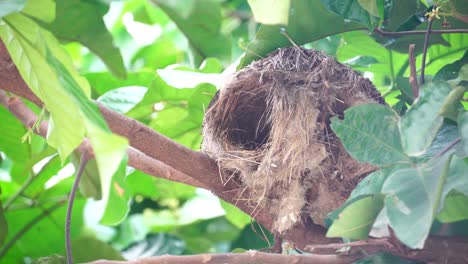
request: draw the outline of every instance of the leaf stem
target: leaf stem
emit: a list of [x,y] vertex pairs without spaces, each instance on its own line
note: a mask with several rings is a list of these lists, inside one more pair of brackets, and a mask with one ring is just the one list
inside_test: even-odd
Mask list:
[[426,60],[427,51],[429,43],[429,37],[432,32],[431,31],[432,27],[433,19],[429,19],[428,22],[427,30],[426,31],[423,49],[422,59],[420,81],[420,85],[424,85],[425,79],[424,81],[424,76]]
[[80,179],[88,162],[88,157],[86,149],[82,154],[81,159],[80,165],[73,184],[70,194],[68,202],[66,215],[65,234],[66,245],[67,263],[69,264],[73,264],[73,260],[71,244],[71,237],[70,233],[71,219],[72,211],[74,202],[78,188]]
[[2,258],[15,243],[28,231],[35,225],[41,221],[44,218],[48,216],[57,209],[61,207],[64,204],[65,200],[65,198],[54,205],[45,210],[40,214],[27,223],[24,227],[19,230],[0,251],[0,258]]
[[409,57],[410,73],[409,82],[412,89],[413,94],[413,98],[416,99],[419,95],[419,88],[417,78],[416,68],[415,57],[414,52],[415,44],[410,44],[408,54],[409,52]]
[[3,209],[5,211],[9,210],[8,209],[18,197],[22,195],[26,189],[30,186],[36,177],[37,176],[33,173],[31,173],[29,177],[27,179],[23,184],[19,190],[15,193],[6,201],[4,206]]
[[[376,28],[373,32],[382,36],[393,36],[395,37],[400,36],[413,35],[417,35],[426,34],[428,30],[420,30],[406,31],[390,32],[384,31],[380,28]],[[445,34],[464,33],[468,33],[468,29],[449,29],[445,30],[435,30],[431,31],[431,34]]]

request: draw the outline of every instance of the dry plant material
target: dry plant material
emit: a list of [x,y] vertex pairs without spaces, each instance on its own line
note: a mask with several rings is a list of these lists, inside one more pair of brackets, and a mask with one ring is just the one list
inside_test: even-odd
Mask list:
[[353,70],[321,52],[294,47],[277,50],[264,59],[255,62],[238,72],[218,93],[213,99],[206,113],[203,131],[204,135],[202,150],[218,162],[224,182],[235,181],[243,190],[242,197],[247,198],[253,207],[267,209],[275,219],[273,231],[283,233],[309,216],[315,223],[323,224],[327,214],[341,205],[346,199],[359,180],[375,169],[373,166],[360,164],[349,156],[330,128],[330,118],[334,116],[342,117],[345,109],[355,105],[367,103],[383,103],[382,99],[371,82]]

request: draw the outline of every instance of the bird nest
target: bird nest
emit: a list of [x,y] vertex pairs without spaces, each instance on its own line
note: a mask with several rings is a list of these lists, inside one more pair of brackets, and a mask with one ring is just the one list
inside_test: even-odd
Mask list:
[[243,198],[247,197],[252,206],[267,209],[274,219],[274,230],[283,233],[309,216],[316,223],[322,224],[328,213],[337,208],[345,201],[358,181],[375,169],[373,166],[360,164],[348,155],[338,139],[330,128],[330,118],[334,116],[342,117],[345,109],[355,105],[367,103],[383,103],[382,99],[371,82],[353,70],[321,52],[291,47],[277,50],[265,58],[257,61],[237,72],[231,80],[216,94],[206,112],[203,131],[204,135],[202,150],[218,162],[223,182],[234,181],[243,188]]

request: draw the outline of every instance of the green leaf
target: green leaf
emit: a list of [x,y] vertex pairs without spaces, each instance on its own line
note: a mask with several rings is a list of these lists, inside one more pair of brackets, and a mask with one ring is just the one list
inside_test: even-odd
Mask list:
[[443,187],[449,173],[449,166],[452,155],[446,155],[434,161],[430,160],[428,163],[420,164],[416,167],[404,168],[394,171],[386,180],[383,187],[382,192],[386,194],[385,207],[390,224],[399,240],[411,248],[422,248],[427,237],[441,200]]
[[28,0],[26,4],[26,5],[22,11],[22,13],[26,15],[47,23],[54,21],[56,13],[56,2],[53,0]]
[[108,108],[120,113],[124,114],[130,110],[141,101],[147,91],[147,87],[135,86],[126,86],[128,87],[123,87],[112,90],[107,92],[98,98],[97,101],[101,103]]
[[13,13],[18,12],[22,10],[26,3],[26,0],[0,0],[0,18],[1,18],[11,13]]
[[226,213],[226,219],[228,220],[239,229],[243,229],[247,224],[251,223],[251,218],[250,216],[246,214],[238,208],[229,203],[225,202],[224,200],[220,200],[222,206]]
[[401,135],[401,140],[403,148],[409,156],[419,156],[425,152],[432,142],[443,122],[443,118],[440,112],[453,88],[447,82],[435,82],[433,83],[428,83],[422,87],[420,96],[416,102],[400,120],[399,126]]
[[0,120],[3,120],[0,123],[0,130],[2,134],[0,137],[0,151],[4,152],[10,159],[16,162],[26,162],[30,156],[29,148],[27,143],[22,143],[22,137],[26,134],[27,130],[21,122],[2,105],[0,105]]
[[216,57],[224,59],[230,59],[231,52],[229,39],[221,33],[221,21],[222,23],[221,8],[219,2],[212,0],[194,0],[193,8],[188,16],[180,13],[180,10],[174,8],[174,0],[151,0],[156,4],[174,21],[177,26],[184,34],[187,38],[194,53],[196,59],[195,64],[198,65],[207,57]]
[[54,22],[44,26],[48,29],[61,40],[68,42],[72,41],[76,41],[87,47],[91,51],[100,57],[113,74],[120,78],[126,78],[126,71],[123,62],[122,56],[119,49],[114,45],[112,36],[105,26],[103,19],[103,15],[107,12],[108,6],[100,1],[63,0],[57,0],[57,16]]
[[396,31],[401,25],[409,20],[412,16],[418,12],[425,10],[427,8],[418,0],[393,0],[391,1],[386,1],[385,6],[385,18],[383,24],[384,29],[391,31]]
[[358,0],[359,5],[364,9],[371,15],[375,17],[381,18],[383,17],[381,13],[382,10],[383,12],[382,5],[382,1],[376,0]]
[[[8,234],[8,224],[5,217],[4,212],[3,206],[1,200],[0,202],[0,246],[4,246],[3,245]],[[1,193],[2,189],[0,187],[0,195]]]
[[43,257],[41,257],[33,261],[32,264],[66,264],[67,262],[67,261],[65,257],[60,255],[54,254],[54,255]]
[[[47,210],[57,203],[43,203],[40,199],[37,203],[41,206],[19,210],[10,210],[4,214],[9,225],[8,241],[22,229],[26,225],[40,215],[45,215],[41,221],[37,221],[20,239],[15,242],[13,246],[1,259],[2,263],[24,263],[24,257],[33,259],[54,254],[64,251],[65,239],[65,233],[63,225],[66,213],[66,205],[62,201],[60,207],[53,211]],[[85,203],[84,199],[76,198],[72,214],[71,231],[72,240],[79,235],[83,226],[83,210]],[[48,199],[54,197],[56,200],[65,198],[71,188],[72,180],[70,177],[64,186],[53,186],[51,189],[65,187],[65,192],[58,196],[49,196]],[[48,237],[40,243],[36,243],[38,237]],[[49,190],[50,195],[55,191]],[[63,193],[60,189],[59,193]]]
[[455,79],[459,78],[462,80],[466,78],[468,78],[468,76],[462,77],[464,76],[459,76],[460,71],[462,67],[468,64],[468,50],[464,53],[463,57],[456,61],[450,64],[445,65],[442,69],[439,70],[435,76],[434,75],[433,81],[441,80],[442,81],[446,81]]
[[461,137],[461,141],[462,149],[465,155],[468,155],[468,112],[465,111],[460,113],[458,119],[458,125],[460,132]]
[[386,106],[375,104],[367,104],[353,107],[346,110],[344,120],[340,120],[336,117],[333,118],[331,126],[336,135],[338,136],[348,153],[362,163],[369,163],[377,165],[385,165],[400,162],[408,162],[409,158],[403,153],[398,130],[398,117],[392,109]]
[[35,197],[39,196],[41,192],[43,192],[46,188],[44,184],[59,172],[63,165],[59,156],[55,154],[40,170],[37,174],[32,177],[34,177],[32,181],[24,193],[30,197]]
[[290,5],[291,0],[269,1],[271,0],[247,0],[251,8],[256,21],[258,23],[274,25],[276,24],[287,25],[288,21]]
[[352,263],[355,264],[417,264],[421,262],[415,262],[403,259],[392,255],[387,253],[378,253],[380,254],[373,255],[357,261]]
[[468,197],[465,195],[456,191],[451,191],[445,199],[443,210],[437,214],[437,220],[445,223],[449,223],[463,220],[468,219]]
[[[348,20],[355,21],[367,27],[371,31],[380,23],[380,19],[370,13],[367,9],[371,8],[370,1],[348,0],[321,0],[321,3],[329,10],[339,15]],[[364,5],[368,8],[363,8],[360,2],[368,2]],[[374,0],[374,5],[376,5],[375,2]],[[374,8],[377,9],[377,7]]]
[[85,263],[94,261],[98,259],[117,260],[126,260],[121,256],[120,252],[110,246],[106,243],[95,238],[87,236],[80,236],[72,241],[73,258],[76,263]]
[[[93,198],[96,200],[100,200],[102,197],[101,184],[96,159],[90,159],[87,163],[83,171],[79,184],[79,189],[82,195],[86,197]],[[80,166],[81,158],[79,151],[73,151],[70,157],[71,162],[75,168],[75,172],[77,172]]]
[[375,58],[371,56],[359,56],[352,58],[343,62],[345,64],[351,67],[367,67],[367,68],[374,64],[379,63],[379,61]]
[[[61,85],[56,70],[49,65],[46,58],[46,46],[61,60],[67,62],[67,70],[73,71],[73,67],[67,55],[53,35],[41,28],[30,19],[20,14],[12,14],[0,21],[0,35],[12,58],[25,81],[32,90],[44,103],[47,109],[51,114],[49,125],[48,143],[56,148],[64,160],[81,141],[85,132],[85,128],[83,122],[78,122],[82,117],[78,106],[67,92]],[[87,87],[76,73],[73,77],[81,84],[86,94]]]
[[367,238],[374,222],[381,210],[383,206],[384,197],[381,195],[372,195],[357,200],[347,205],[339,215],[337,219],[333,221],[333,223],[328,230],[326,236],[329,237],[340,237],[359,240]]
[[124,80],[118,78],[108,72],[97,72],[89,73],[84,75],[90,84],[92,88],[93,92],[93,98],[96,98],[111,90],[121,87],[132,86],[137,86],[148,87],[152,81],[155,77],[155,73],[150,71],[139,71],[137,72],[129,72],[126,79]]
[[277,25],[261,25],[254,39],[245,47],[246,53],[239,66],[244,67],[254,60],[265,57],[268,54],[278,48],[293,45],[287,37],[281,32],[286,32],[289,37],[298,45],[300,45],[343,32],[354,30],[361,29],[363,25],[353,22],[349,23],[345,22],[343,18],[327,10],[323,5],[320,0],[291,0],[291,10],[294,10],[294,13],[290,15],[288,26],[285,27]]

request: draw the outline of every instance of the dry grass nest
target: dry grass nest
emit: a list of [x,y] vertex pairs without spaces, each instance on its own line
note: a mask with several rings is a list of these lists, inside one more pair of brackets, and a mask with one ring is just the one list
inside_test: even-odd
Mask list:
[[215,96],[206,112],[203,131],[204,135],[202,150],[218,162],[224,182],[234,181],[244,190],[242,196],[250,201],[252,206],[267,209],[275,220],[274,231],[283,233],[306,218],[310,216],[315,223],[322,224],[327,214],[341,205],[346,199],[359,180],[375,169],[373,166],[360,164],[349,156],[330,128],[330,118],[334,116],[342,117],[345,109],[355,105],[367,103],[383,103],[382,99],[371,82],[353,70],[321,52],[291,47],[277,50],[266,58],[256,61],[236,73],[233,77]]

